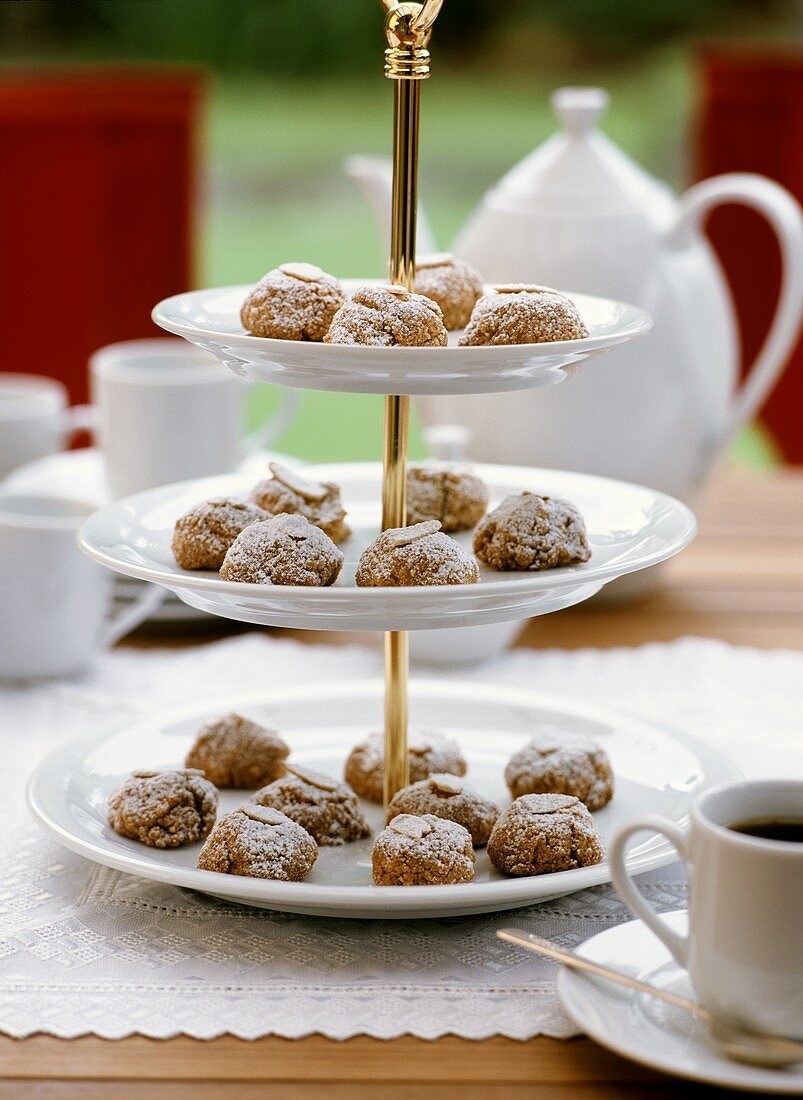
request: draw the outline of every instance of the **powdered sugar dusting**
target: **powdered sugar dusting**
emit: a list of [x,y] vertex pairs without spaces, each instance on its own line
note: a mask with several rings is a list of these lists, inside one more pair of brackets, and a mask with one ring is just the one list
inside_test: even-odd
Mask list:
[[[434,773],[448,773],[463,777],[467,770],[467,764],[457,743],[444,735],[434,732],[412,729],[409,734],[408,751],[410,779],[412,784]],[[384,734],[374,732],[354,747],[346,761],[344,774],[347,783],[361,796],[371,801],[382,802],[384,777]]]
[[473,549],[476,556],[491,567],[500,571],[523,570],[536,571],[588,561],[591,555],[584,522],[578,510],[569,502],[558,498],[545,497],[526,491],[505,498],[477,527],[473,541]]
[[196,505],[176,521],[172,542],[172,551],[180,567],[187,569],[219,569],[231,544],[245,527],[266,518],[266,514],[257,504],[234,497],[213,498]]
[[433,301],[418,294],[411,294],[403,289],[373,286],[356,288],[351,299],[342,306],[333,319],[325,341],[334,344],[379,346],[383,347],[404,346],[447,346],[448,339],[440,307]]
[[372,849],[372,871],[376,885],[439,885],[467,882],[473,878],[475,857],[469,832],[455,822],[428,814],[417,816],[403,814],[396,818],[377,836]]
[[310,482],[297,473],[277,464],[271,464],[272,478],[261,480],[251,492],[251,498],[255,504],[271,516],[283,513],[302,515],[311,523],[322,530],[336,543],[344,540],[351,532],[346,520],[346,513],[342,505],[340,488],[334,483],[318,483]]
[[483,292],[483,280],[479,273],[467,264],[446,253],[442,253],[417,260],[415,286],[416,292],[436,301],[442,310],[445,327],[450,330],[461,329],[467,324],[475,304]]
[[158,848],[172,848],[194,843],[208,834],[214,822],[217,810],[218,794],[214,786],[194,770],[172,770],[161,772],[140,772],[128,777],[108,798],[108,822],[118,834]]
[[540,289],[536,292],[517,290],[513,292],[497,292],[485,295],[477,302],[465,331],[459,341],[459,345],[511,345],[579,339],[589,336],[589,332],[573,302],[563,295]]
[[576,796],[592,811],[599,809],[609,801],[613,795],[614,775],[606,752],[599,744],[584,736],[568,733],[556,728],[547,727],[540,731],[521,749],[512,756],[505,769],[505,780],[514,798],[529,793],[556,793]]
[[327,535],[301,515],[282,514],[246,528],[230,547],[220,571],[221,576],[226,580],[268,585],[293,585],[323,587],[333,584],[341,571],[344,557]]
[[252,290],[243,302],[240,315],[244,328],[255,336],[281,339],[321,341],[328,330],[333,317],[346,300],[346,295],[337,279],[308,264],[291,263],[268,272]]
[[599,863],[604,857],[604,846],[594,827],[592,817],[585,805],[575,797],[558,794],[531,794],[517,798],[497,820],[488,842],[488,856],[498,870],[515,875],[532,875],[557,872]]
[[[439,530],[407,542],[405,527],[384,531],[361,555],[355,577],[357,586],[405,586],[478,583],[479,569],[477,563],[457,542]],[[397,544],[400,536],[404,538],[402,545]]]
[[271,806],[285,814],[309,832],[318,843],[325,845],[339,845],[371,835],[354,792],[347,785],[308,769],[288,766],[289,774],[257,791],[251,800],[261,806]]
[[456,822],[468,830],[471,835],[473,845],[477,848],[486,844],[492,828],[500,814],[500,808],[466,786],[463,781],[453,775],[436,773],[397,792],[393,797],[388,807],[387,816],[388,821],[396,814],[433,815]]
[[472,529],[485,513],[489,499],[489,490],[480,478],[468,471],[452,467],[410,466],[407,475],[407,513],[409,522],[420,522],[427,519],[438,519],[446,533]]
[[285,815],[274,810],[260,819],[257,807],[239,808],[222,818],[215,827],[201,850],[198,861],[199,869],[250,877],[289,881],[300,881],[306,877],[317,859],[318,849],[314,840],[303,828]]
[[207,722],[199,732],[185,759],[185,765],[203,770],[204,775],[220,788],[255,788],[284,774],[284,761],[291,750],[278,733],[235,713]]

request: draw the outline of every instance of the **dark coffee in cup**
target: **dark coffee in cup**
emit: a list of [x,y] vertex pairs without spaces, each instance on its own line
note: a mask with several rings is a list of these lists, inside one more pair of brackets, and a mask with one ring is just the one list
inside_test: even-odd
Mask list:
[[792,843],[803,844],[803,818],[775,818],[765,817],[731,823],[728,828],[735,832],[760,839]]

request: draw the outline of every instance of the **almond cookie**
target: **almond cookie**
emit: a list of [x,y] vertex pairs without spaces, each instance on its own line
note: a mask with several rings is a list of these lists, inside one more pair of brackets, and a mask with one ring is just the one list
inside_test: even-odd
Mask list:
[[475,859],[470,835],[467,829],[455,822],[429,814],[418,816],[401,814],[394,817],[374,841],[371,854],[373,881],[380,886],[439,885],[465,883],[473,880]]
[[258,508],[271,515],[276,515],[281,513],[302,515],[311,523],[322,530],[336,543],[343,541],[351,532],[345,520],[346,513],[342,506],[340,489],[335,483],[322,483],[310,480],[280,464],[271,462],[269,467],[273,477],[259,482],[251,492],[251,499]]
[[551,289],[532,285],[516,284],[496,287],[493,292],[485,295],[477,302],[465,331],[459,341],[459,345],[507,345],[537,343],[587,338],[589,332],[576,307],[570,299]]
[[507,497],[481,521],[474,534],[473,549],[477,558],[492,568],[501,571],[536,571],[588,561],[591,555],[583,519],[575,507],[567,501],[526,491]]
[[240,317],[244,328],[255,336],[290,340],[323,341],[334,316],[347,298],[338,280],[318,267],[305,263],[287,263],[268,272],[248,294],[241,308]]
[[279,734],[235,713],[231,713],[223,718],[210,721],[202,727],[185,760],[186,767],[198,769],[219,788],[254,789],[285,775],[285,761],[291,751]]
[[484,517],[489,501],[488,488],[480,478],[470,472],[454,468],[443,468],[420,466],[410,466],[407,475],[407,518],[410,525],[429,520],[439,520],[443,532],[455,532],[472,529]]
[[308,832],[284,814],[273,808],[247,804],[224,816],[215,826],[200,852],[197,865],[199,869],[249,877],[288,881],[301,881],[307,877],[318,857],[318,846]]
[[157,848],[174,848],[194,843],[205,838],[212,828],[217,813],[218,793],[214,785],[196,769],[174,769],[165,771],[136,771],[111,793],[108,800],[108,821],[113,830],[123,836]]
[[286,775],[256,792],[250,801],[262,806],[269,806],[279,810],[303,827],[320,845],[340,845],[369,836],[370,830],[360,809],[356,795],[347,785],[307,768],[288,763]]
[[397,792],[392,798],[387,811],[388,822],[398,814],[431,815],[457,822],[469,831],[474,847],[484,846],[501,811],[498,806],[487,800],[466,786],[460,777],[448,773],[432,775]]
[[[467,764],[457,744],[450,739],[438,733],[410,730],[408,747],[410,782],[415,783],[435,773],[446,773],[462,777],[467,772]],[[382,803],[384,791],[384,734],[376,733],[370,735],[352,749],[346,761],[344,775],[346,781],[358,795],[370,801]]]
[[476,562],[459,544],[441,531],[440,521],[432,520],[406,527],[385,530],[360,556],[355,578],[357,585],[366,587],[436,585],[477,583],[479,579],[479,568]]
[[176,521],[172,542],[172,551],[178,565],[184,569],[220,569],[228,549],[243,529],[251,524],[267,518],[267,513],[255,504],[233,498],[216,498],[196,505]]
[[550,793],[572,795],[581,800],[590,811],[596,811],[608,803],[613,796],[614,778],[609,759],[604,749],[590,738],[548,727],[534,735],[530,742],[512,756],[505,769],[505,780],[514,799],[525,794]]
[[220,577],[230,581],[269,585],[292,585],[322,587],[333,585],[340,573],[344,558],[331,539],[319,528],[312,525],[304,516],[281,513],[265,521],[253,524],[243,530],[229,549],[220,570]]
[[603,843],[594,828],[592,817],[585,805],[576,797],[559,794],[529,794],[517,798],[501,815],[494,826],[487,845],[488,855],[494,867],[507,874],[521,876],[553,873],[601,863],[605,854]]
[[461,329],[467,324],[476,303],[483,293],[483,280],[477,271],[462,261],[455,259],[450,253],[437,253],[416,260],[415,292],[434,300],[441,308],[444,325],[448,330]]
[[448,338],[440,307],[429,298],[408,292],[403,287],[392,285],[359,287],[334,317],[324,341],[331,344],[385,347],[403,346],[414,347],[446,346]]

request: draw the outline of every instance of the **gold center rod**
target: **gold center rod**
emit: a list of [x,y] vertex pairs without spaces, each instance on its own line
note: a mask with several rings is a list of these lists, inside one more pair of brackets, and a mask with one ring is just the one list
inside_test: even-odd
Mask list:
[[[394,83],[394,133],[390,281],[412,291],[415,278],[415,259],[419,101],[419,80],[396,79]],[[407,632],[390,632],[385,633],[385,760],[384,799],[386,807],[394,793],[409,783],[409,766],[407,745],[409,650]],[[406,526],[406,466],[408,439],[409,397],[392,395],[385,398],[383,482],[383,529]]]
[[394,81],[394,124],[393,179],[390,269],[391,281],[413,291],[415,278],[415,249],[416,235],[420,84],[419,80],[399,79]]
[[[402,0],[381,0],[387,12],[385,31],[389,47],[385,52],[385,75],[394,81],[393,185],[391,223],[390,281],[413,292],[415,277],[419,108],[419,83],[429,75],[429,53],[427,47],[432,27],[444,0],[424,0],[423,4]],[[409,783],[407,734],[408,712],[407,704],[409,661],[407,632],[385,633],[385,757],[384,800],[386,808],[394,793]],[[383,469],[383,529],[406,526],[406,466],[408,443],[409,397],[392,395],[385,398]]]

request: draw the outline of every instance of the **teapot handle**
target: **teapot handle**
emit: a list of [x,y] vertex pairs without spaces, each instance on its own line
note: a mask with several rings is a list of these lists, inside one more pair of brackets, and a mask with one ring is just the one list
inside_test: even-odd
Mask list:
[[727,445],[736,433],[759,409],[784,365],[798,335],[803,311],[803,218],[799,204],[789,192],[776,183],[760,175],[748,173],[730,173],[711,178],[693,186],[681,197],[679,218],[667,237],[668,243],[681,247],[689,243],[705,217],[716,206],[725,203],[737,203],[750,207],[763,215],[771,225],[779,241],[782,264],[782,280],[779,298],[770,329],[744,382],[734,395],[722,438],[717,441],[718,448]]

